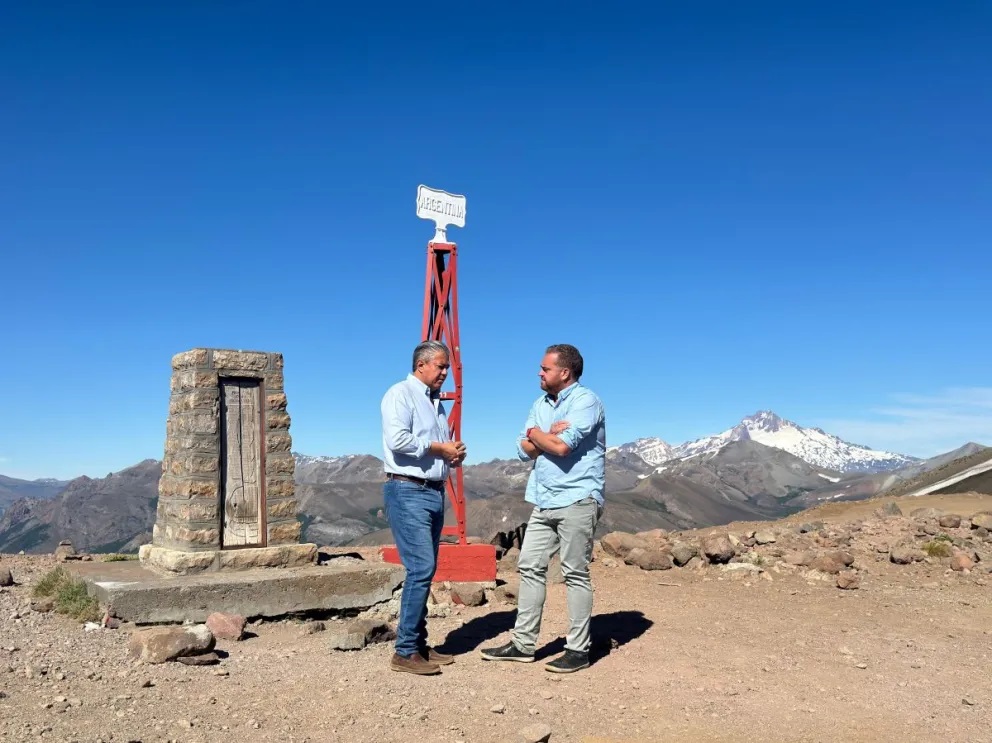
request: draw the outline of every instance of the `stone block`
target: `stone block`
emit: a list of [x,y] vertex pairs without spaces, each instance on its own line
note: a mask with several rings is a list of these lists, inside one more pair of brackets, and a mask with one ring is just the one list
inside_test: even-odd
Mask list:
[[219,490],[218,483],[215,477],[211,479],[198,479],[183,477],[177,477],[170,474],[162,477],[159,482],[159,497],[193,498],[198,497],[217,498]]
[[390,600],[395,589],[402,584],[404,572],[400,566],[360,563],[334,566],[311,566],[281,570],[264,569],[226,572],[208,572],[195,575],[163,575],[136,561],[106,562],[67,563],[74,575],[86,581],[91,594],[104,606],[111,606],[115,617],[140,624],[189,621],[202,622],[214,611],[237,614],[250,618],[261,616],[272,617],[310,611],[362,609]]
[[170,414],[186,412],[197,410],[214,413],[219,412],[219,388],[195,388],[187,391],[173,393],[170,398]]
[[191,545],[219,545],[219,533],[218,529],[192,529],[182,525],[176,525],[166,524],[164,531],[164,537],[172,542]]
[[250,548],[219,551],[217,555],[217,567],[221,570],[244,570],[258,568],[285,567],[300,567],[314,564],[317,556],[317,548],[315,544],[308,543],[304,544],[290,544],[260,548]]
[[269,477],[266,481],[266,496],[269,500],[282,498],[293,497],[295,490],[295,485],[292,479]]
[[133,634],[129,641],[129,652],[131,656],[143,662],[155,664],[166,662],[182,656],[190,656],[211,651],[215,643],[214,636],[204,624],[191,627],[162,627],[143,630]]
[[212,364],[214,368],[220,370],[263,372],[269,365],[268,354],[261,352],[225,350],[213,350]]
[[203,348],[198,348],[174,355],[172,359],[172,366],[173,370],[199,369],[207,366],[209,354],[207,349]]
[[273,520],[291,517],[296,517],[298,510],[298,504],[296,498],[285,498],[272,501],[268,505],[268,517]]
[[216,388],[218,385],[218,375],[213,371],[184,371],[174,373],[171,378],[170,391],[173,393],[179,393],[202,388]]
[[273,411],[285,411],[287,407],[287,398],[285,392],[270,392],[266,394],[266,405],[268,410]]
[[214,555],[212,551],[200,552],[191,552],[169,549],[149,544],[139,546],[139,560],[142,564],[166,573],[187,575],[202,572],[210,568],[214,562]]
[[266,373],[264,380],[265,392],[284,390],[284,375],[280,372],[273,372],[271,371]]
[[265,467],[266,473],[276,476],[283,475],[291,477],[295,471],[295,460],[289,452],[275,453],[265,459]]
[[183,522],[196,522],[217,523],[219,518],[217,501],[204,499],[171,501],[160,498],[159,508],[164,508],[162,515],[168,518],[176,519]]
[[272,431],[277,431],[279,430],[288,431],[290,427],[291,421],[290,417],[286,412],[272,411],[268,411],[265,417],[267,430]]
[[219,421],[218,416],[196,412],[177,414],[169,419],[174,423],[174,430],[169,433],[182,434],[218,434]]
[[285,452],[291,452],[292,444],[292,438],[288,432],[269,432],[266,436],[265,442],[266,444],[266,453],[269,454]]
[[200,475],[206,476],[218,471],[220,465],[218,456],[198,454],[177,454],[172,457],[169,463],[169,473],[176,476],[189,475],[193,476]]
[[270,523],[268,526],[268,543],[272,545],[292,543],[299,543],[301,531],[301,523],[295,519],[291,522]]
[[206,624],[216,639],[238,641],[242,639],[247,621],[245,617],[241,615],[221,612],[214,612],[207,617]]

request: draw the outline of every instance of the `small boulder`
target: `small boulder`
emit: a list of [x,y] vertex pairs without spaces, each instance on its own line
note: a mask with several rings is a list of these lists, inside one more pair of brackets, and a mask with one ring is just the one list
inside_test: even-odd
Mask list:
[[485,594],[484,585],[477,583],[464,582],[460,583],[451,583],[450,596],[451,600],[455,605],[472,606],[480,606],[485,603]]
[[185,665],[197,666],[214,665],[220,663],[220,658],[216,652],[210,652],[197,655],[187,656],[180,656],[174,660]]
[[712,534],[704,538],[702,542],[702,552],[710,563],[727,563],[734,556],[735,552],[734,548],[729,536],[724,533],[722,534]]
[[169,661],[182,656],[196,655],[212,651],[215,644],[215,638],[206,625],[195,625],[178,627],[159,627],[140,631],[133,634],[129,642],[129,651],[131,656],[143,662],[155,664]]
[[845,590],[850,590],[859,589],[861,582],[861,578],[855,571],[842,571],[837,575],[836,584],[838,588]]
[[77,555],[70,541],[66,540],[62,540],[56,548],[54,554],[56,561],[63,562],[75,558]]
[[663,529],[659,528],[651,530],[639,532],[634,535],[637,537],[647,541],[663,541],[667,539],[667,532]]
[[969,571],[974,568],[974,564],[975,564],[969,556],[963,552],[957,552],[950,558],[950,565],[951,569],[958,572]]
[[0,567],[0,587],[4,587],[13,586],[14,582],[12,574],[9,568],[4,567]]
[[818,556],[808,564],[809,569],[831,574],[837,574],[841,572],[845,566],[834,554],[830,553]]
[[776,537],[774,533],[768,530],[762,530],[756,532],[753,537],[756,544],[761,545],[776,543]]
[[645,549],[641,548],[636,548],[630,551],[625,559],[626,564],[635,566],[643,570],[653,571],[654,570],[667,570],[672,568],[673,564],[670,556],[667,552],[655,547]]
[[792,565],[797,566],[808,567],[818,556],[815,552],[808,550],[807,551],[786,553],[783,558],[786,563]]
[[938,519],[939,526],[943,528],[956,528],[960,527],[962,519],[960,515],[954,514],[945,514]]
[[922,551],[910,545],[899,545],[890,549],[889,557],[891,563],[898,564],[909,564],[922,560],[927,556]]
[[903,512],[899,505],[895,502],[891,501],[881,508],[887,515],[894,516],[903,516]]
[[367,620],[358,620],[339,628],[329,631],[328,646],[334,650],[360,650],[370,643],[387,642],[395,638],[395,634],[389,624],[381,621]]
[[980,512],[975,514],[971,518],[971,525],[972,529],[982,528],[988,530],[992,530],[992,513],[988,512]]
[[237,641],[241,640],[243,636],[247,621],[244,616],[219,612],[214,612],[209,615],[206,620],[206,624],[217,639]]
[[511,604],[516,604],[519,593],[519,577],[512,577],[507,580],[496,588],[493,593],[494,598],[500,601]]
[[626,532],[614,531],[605,535],[600,541],[604,551],[609,555],[624,560],[629,552],[636,548],[645,548],[649,546],[648,541]]
[[818,532],[823,529],[825,525],[822,521],[815,521],[813,522],[808,522],[801,524],[798,530],[801,534]]
[[910,513],[910,517],[918,519],[938,519],[946,513],[939,509],[929,507],[927,508],[919,508],[913,509]]
[[689,544],[682,542],[676,542],[671,549],[672,560],[674,564],[680,567],[684,566],[694,557],[698,554],[697,548]]
[[499,569],[506,571],[516,571],[520,554],[520,550],[516,547],[512,547],[505,552],[504,552],[499,561]]
[[541,723],[535,723],[520,730],[517,735],[517,739],[518,743],[547,743],[550,739],[552,734],[552,730],[547,724]]

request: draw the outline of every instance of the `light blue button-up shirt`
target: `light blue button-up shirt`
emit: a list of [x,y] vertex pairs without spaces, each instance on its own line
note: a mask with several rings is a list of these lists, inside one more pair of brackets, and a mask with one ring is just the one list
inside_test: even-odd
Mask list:
[[438,396],[432,395],[429,387],[411,373],[406,379],[390,387],[381,401],[382,428],[385,472],[432,480],[445,480],[448,476],[448,466],[442,457],[428,453],[432,441],[447,442],[451,440],[450,430],[445,413]]
[[542,395],[532,406],[523,432],[517,441],[518,457],[526,462],[530,459],[520,444],[526,437],[526,430],[535,426],[546,432],[558,421],[569,421],[570,427],[557,436],[570,448],[569,454],[560,457],[543,451],[534,461],[534,466],[528,480],[525,499],[540,508],[561,508],[592,496],[602,505],[605,492],[605,413],[603,404],[593,392],[578,383],[574,383],[560,392],[556,401],[548,395]]

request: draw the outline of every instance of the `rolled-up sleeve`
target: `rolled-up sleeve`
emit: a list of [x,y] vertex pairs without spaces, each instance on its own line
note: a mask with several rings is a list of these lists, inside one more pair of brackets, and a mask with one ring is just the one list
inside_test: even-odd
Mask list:
[[529,413],[524,427],[516,441],[517,453],[518,458],[523,461],[529,461],[531,460],[530,456],[526,453],[522,447],[523,440],[527,438],[526,433],[530,428],[536,425],[536,419],[535,406],[532,407]]
[[581,399],[575,401],[575,405],[568,411],[569,428],[558,434],[558,438],[572,451],[576,449],[583,439],[592,434],[602,419],[604,412],[601,402],[593,394],[583,394]]
[[396,387],[389,390],[384,397],[381,404],[382,426],[384,438],[384,443],[393,453],[406,455],[416,458],[420,458],[429,450],[431,442],[425,438],[419,438],[413,434],[413,426],[414,414],[411,402],[400,387]]

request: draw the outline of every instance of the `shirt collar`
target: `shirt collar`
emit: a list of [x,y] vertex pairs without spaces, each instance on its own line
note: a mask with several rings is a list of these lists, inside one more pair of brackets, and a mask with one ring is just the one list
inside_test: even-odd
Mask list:
[[417,389],[418,393],[423,394],[431,399],[439,399],[441,393],[433,393],[429,386],[413,374],[409,373],[407,379],[407,381],[413,385]]
[[561,402],[569,396],[575,388],[579,386],[579,382],[574,382],[567,387],[559,392],[556,399],[553,399],[549,394],[545,396],[545,399],[553,404],[556,404]]

